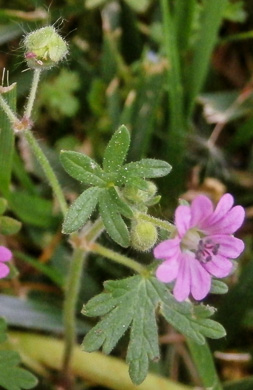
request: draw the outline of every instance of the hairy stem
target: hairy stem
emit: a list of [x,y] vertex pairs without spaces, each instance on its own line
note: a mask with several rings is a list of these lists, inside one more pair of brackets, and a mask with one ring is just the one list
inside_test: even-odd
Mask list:
[[36,140],[33,135],[29,130],[27,130],[23,132],[24,136],[33,152],[35,156],[40,164],[53,191],[59,203],[59,205],[64,216],[66,214],[67,210],[67,204],[64,197],[62,190],[60,186],[57,178],[47,158]]
[[154,225],[162,229],[166,230],[171,233],[175,230],[175,226],[171,223],[168,222],[152,216],[147,214],[138,212],[138,219],[144,220],[145,221],[150,222]]
[[92,253],[96,253],[101,255],[117,263],[125,266],[133,270],[138,273],[142,274],[146,272],[146,268],[134,260],[124,255],[122,255],[97,243],[93,243],[89,245],[89,248]]
[[34,104],[37,90],[40,77],[41,73],[41,69],[35,69],[34,71],[32,83],[30,92],[25,110],[24,115],[24,117],[28,119],[31,117],[32,111]]
[[[82,270],[85,264],[89,251],[87,247],[87,242],[91,243],[98,238],[104,229],[104,225],[99,217],[87,230],[84,234],[80,233],[79,235],[73,234],[71,237],[72,246],[76,246],[74,250],[70,266],[65,293],[65,297],[63,309],[64,327],[64,332],[65,338],[63,358],[62,369],[62,373],[64,377],[68,377],[74,345],[76,340],[76,306],[80,289]],[[86,242],[86,245],[82,246],[82,242]]]
[[64,305],[63,309],[64,315],[64,326],[65,330],[64,334],[65,338],[65,347],[64,351],[62,371],[66,377],[69,370],[70,362],[72,355],[72,351],[75,344],[76,333],[75,330],[75,318],[76,304],[80,288],[80,284],[82,272],[83,264],[88,255],[81,249],[77,248],[74,251],[70,266],[66,289]]

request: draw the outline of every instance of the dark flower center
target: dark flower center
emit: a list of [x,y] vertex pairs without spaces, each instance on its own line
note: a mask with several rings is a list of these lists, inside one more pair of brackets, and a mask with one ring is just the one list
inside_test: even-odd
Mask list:
[[215,243],[210,239],[206,239],[205,241],[201,239],[199,241],[197,250],[195,252],[195,258],[201,262],[202,263],[206,263],[212,260],[212,256],[218,254],[219,247],[220,245],[216,243]]

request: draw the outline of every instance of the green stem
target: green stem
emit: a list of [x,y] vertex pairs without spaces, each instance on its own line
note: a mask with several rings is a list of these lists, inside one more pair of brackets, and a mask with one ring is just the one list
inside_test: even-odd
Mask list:
[[76,248],[74,251],[70,266],[66,290],[63,312],[64,313],[65,345],[62,370],[63,374],[67,376],[69,370],[70,362],[72,355],[72,351],[76,341],[75,339],[76,335],[75,328],[75,318],[76,304],[80,287],[81,278],[83,265],[85,260],[87,257],[87,253],[84,252],[83,249]]
[[31,89],[30,92],[24,114],[24,117],[28,119],[31,117],[32,111],[34,104],[35,99],[39,81],[41,73],[41,69],[35,69],[34,71]]
[[39,145],[37,141],[29,130],[25,130],[23,133],[25,138],[27,141],[34,154],[41,166],[48,180],[49,184],[50,184],[57,199],[62,212],[65,215],[67,211],[67,204],[64,197],[62,190],[60,186],[57,178],[47,158],[42,150]]
[[93,253],[99,254],[117,263],[125,266],[133,270],[138,273],[142,274],[146,272],[146,268],[134,260],[126,256],[120,254],[99,244],[95,243],[94,243],[89,246],[90,251]]
[[64,332],[65,338],[63,358],[62,371],[63,375],[67,377],[71,361],[72,354],[75,343],[76,333],[75,317],[76,305],[80,288],[82,270],[89,251],[89,247],[82,247],[82,241],[86,243],[91,243],[98,238],[104,229],[104,226],[102,221],[99,217],[87,230],[83,236],[74,234],[71,236],[71,240],[73,247],[76,241],[81,247],[76,247],[73,253],[73,257],[71,261],[65,293],[65,298],[63,310],[64,322]]
[[172,224],[168,222],[144,213],[139,213],[138,211],[137,218],[145,221],[150,222],[154,225],[160,228],[168,231],[171,233],[175,230],[175,226]]

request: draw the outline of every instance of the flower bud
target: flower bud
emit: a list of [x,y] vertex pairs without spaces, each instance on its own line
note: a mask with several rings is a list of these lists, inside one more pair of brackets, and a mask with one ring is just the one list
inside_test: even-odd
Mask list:
[[143,203],[147,202],[152,198],[153,198],[157,191],[157,187],[156,186],[153,182],[149,181],[147,181],[147,190],[141,190],[135,187],[130,185],[125,187],[124,192],[124,196],[129,200],[135,203]]
[[155,244],[157,240],[158,236],[156,227],[151,223],[150,222],[142,221],[137,221],[139,222],[133,224],[131,231],[131,246],[135,249],[141,251],[147,251],[151,249]]
[[25,57],[29,68],[36,69],[48,69],[60,62],[67,55],[68,51],[67,45],[63,38],[58,34],[53,26],[47,26],[34,31],[30,33],[26,36],[24,40],[25,52]]

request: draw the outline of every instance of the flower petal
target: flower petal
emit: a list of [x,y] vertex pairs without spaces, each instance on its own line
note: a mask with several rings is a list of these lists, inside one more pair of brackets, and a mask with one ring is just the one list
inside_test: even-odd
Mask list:
[[220,199],[211,218],[210,223],[212,222],[213,223],[219,220],[225,216],[232,207],[234,203],[234,199],[232,195],[228,193],[225,193]]
[[[239,229],[243,222],[245,217],[245,211],[243,207],[241,206],[235,206],[227,213],[223,216],[223,218],[213,224],[209,225],[211,226],[206,226],[206,230],[211,234],[232,234],[237,230]],[[207,220],[205,224],[208,222]]]
[[173,292],[174,296],[177,301],[181,302],[188,298],[188,297],[190,293],[190,268],[189,264],[188,257],[186,254],[182,254],[179,258],[180,262],[177,279],[174,287]]
[[191,293],[195,300],[201,300],[206,297],[211,288],[211,277],[210,275],[202,266],[197,260],[192,258],[190,262],[191,276]]
[[162,282],[167,283],[171,282],[176,278],[178,274],[179,264],[178,260],[174,258],[163,262],[157,269],[156,274],[157,279],[161,281]]
[[0,278],[4,278],[9,274],[10,270],[8,266],[2,263],[0,263]]
[[7,248],[3,246],[0,246],[0,262],[5,262],[9,261],[12,257],[12,252]]
[[173,239],[166,240],[162,242],[155,247],[153,251],[154,257],[157,259],[168,259],[172,257],[177,257],[178,254],[180,250],[180,239],[177,237]]
[[204,264],[203,265],[204,268],[212,275],[218,278],[223,278],[229,275],[232,270],[233,266],[233,263],[225,257],[217,255],[218,256],[213,257],[212,260]]
[[190,207],[189,206],[181,205],[179,206],[178,206],[175,212],[175,224],[177,228],[179,236],[182,237],[185,233],[190,227],[191,211]]
[[235,259],[236,258],[243,252],[245,245],[243,241],[233,236],[229,235],[225,235],[221,234],[222,235],[213,235],[208,237],[209,240],[210,238],[212,242],[219,244],[218,253],[220,255],[224,257],[229,258]]
[[191,208],[191,221],[190,223],[191,227],[198,226],[201,228],[201,224],[207,217],[213,213],[213,205],[210,199],[207,197],[203,195],[199,195],[192,201]]

